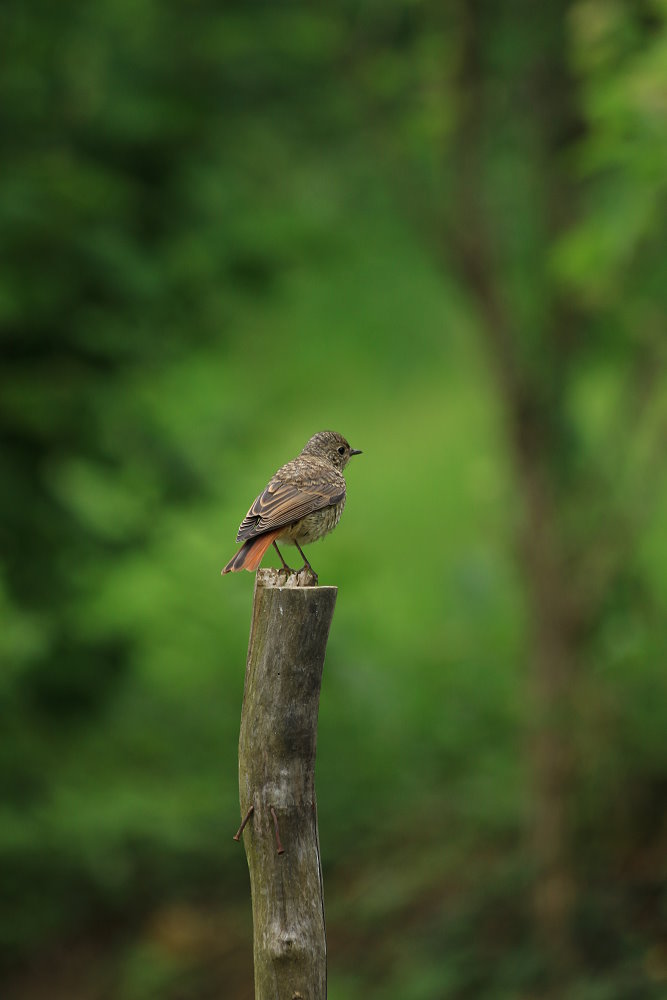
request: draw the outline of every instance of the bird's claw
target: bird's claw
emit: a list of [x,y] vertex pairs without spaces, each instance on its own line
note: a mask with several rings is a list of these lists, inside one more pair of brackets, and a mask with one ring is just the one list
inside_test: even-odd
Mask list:
[[307,562],[297,573],[297,578],[299,582],[303,581],[306,585],[314,586],[318,586],[318,575]]

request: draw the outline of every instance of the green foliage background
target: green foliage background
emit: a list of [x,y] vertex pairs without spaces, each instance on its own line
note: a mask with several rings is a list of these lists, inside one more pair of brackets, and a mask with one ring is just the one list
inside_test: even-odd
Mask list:
[[[230,838],[238,822],[236,751],[253,578],[219,578],[243,514],[270,474],[321,428],[337,429],[365,453],[348,470],[348,505],[336,535],[309,553],[322,581],[340,586],[322,693],[318,754],[318,794],[329,932],[331,998],[533,997],[542,995],[542,954],[530,908],[530,587],[515,553],[523,512],[501,393],[472,299],[455,267],[434,253],[429,224],[446,236],[455,207],[451,161],[457,117],[467,98],[456,78],[465,5],[424,3],[248,5],[108,0],[92,5],[10,2],[0,11],[3,171],[0,184],[1,450],[0,811],[0,948],[11,997],[197,998],[252,995],[249,899],[244,854]],[[479,84],[498,105],[486,152],[484,210],[504,241],[501,271],[522,321],[521,364],[540,377],[564,421],[560,508],[574,548],[612,511],[613,537],[595,542],[585,580],[603,596],[595,627],[582,644],[585,675],[578,705],[575,839],[581,888],[575,917],[581,955],[568,997],[658,997],[667,976],[664,921],[667,540],[662,449],[665,416],[664,345],[667,10],[664,3],[584,2],[558,5],[472,5],[489,38],[490,68]],[[572,139],[546,163],[536,154],[505,74],[555,48],[576,81],[578,118]],[[560,170],[578,192],[569,223],[555,241],[541,213],[545,175]],[[584,316],[555,354],[545,351],[541,330],[554,287]],[[626,528],[630,542],[621,573],[607,575],[607,553]],[[556,10],[567,29],[563,39],[551,33]]]

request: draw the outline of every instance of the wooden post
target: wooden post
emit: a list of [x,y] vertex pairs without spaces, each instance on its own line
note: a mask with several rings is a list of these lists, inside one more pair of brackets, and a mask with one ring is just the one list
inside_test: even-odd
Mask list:
[[249,867],[253,915],[255,1000],[326,1000],[326,945],[322,880],[314,782],[318,710],[324,655],[337,594],[336,587],[303,586],[309,580],[303,573],[289,575],[283,570],[264,569],[257,571],[247,663],[239,745],[239,780],[241,815],[246,821],[242,834]]

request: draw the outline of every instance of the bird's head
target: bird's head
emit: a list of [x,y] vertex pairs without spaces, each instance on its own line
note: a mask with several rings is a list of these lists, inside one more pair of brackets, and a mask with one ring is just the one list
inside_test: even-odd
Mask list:
[[352,456],[363,453],[359,450],[352,449],[346,439],[336,432],[330,431],[322,431],[312,436],[303,449],[302,454],[307,455],[314,455],[330,461],[336,468],[343,470]]

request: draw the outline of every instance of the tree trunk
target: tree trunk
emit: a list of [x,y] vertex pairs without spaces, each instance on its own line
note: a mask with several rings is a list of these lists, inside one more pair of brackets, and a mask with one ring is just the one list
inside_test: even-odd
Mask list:
[[[570,805],[575,765],[570,747],[573,691],[580,654],[571,592],[577,582],[568,577],[567,561],[568,541],[559,508],[559,477],[563,443],[560,439],[560,394],[567,375],[567,360],[559,338],[575,324],[564,321],[568,309],[541,275],[546,272],[539,260],[533,271],[533,280],[545,282],[542,293],[550,318],[540,321],[541,354],[530,350],[538,331],[525,328],[527,321],[513,295],[506,255],[513,242],[499,224],[508,225],[502,213],[493,214],[493,193],[489,190],[485,159],[489,135],[498,136],[498,110],[489,87],[489,39],[494,28],[507,31],[506,16],[515,16],[521,5],[509,12],[477,2],[468,4],[459,85],[464,99],[457,138],[457,188],[454,257],[480,316],[482,330],[494,369],[504,410],[523,509],[518,544],[529,604],[533,719],[531,753],[533,772],[531,844],[535,861],[535,922],[554,985],[567,971],[572,955],[571,922],[575,893],[571,847]],[[544,219],[556,229],[569,202],[562,177],[554,167],[560,142],[567,128],[569,92],[559,53],[533,83],[549,94],[554,114],[543,122],[540,103],[531,104],[531,69],[519,63],[506,69],[503,84],[523,102],[513,113],[532,143],[523,154],[539,156],[544,165]],[[554,9],[554,33],[562,32],[566,4]],[[534,253],[546,254],[547,242]]]

